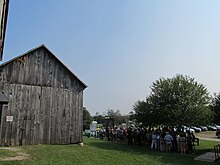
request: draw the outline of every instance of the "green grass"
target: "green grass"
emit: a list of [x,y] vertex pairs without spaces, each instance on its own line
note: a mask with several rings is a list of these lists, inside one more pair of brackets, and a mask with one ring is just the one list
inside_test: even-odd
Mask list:
[[[12,151],[4,150],[0,150],[0,158],[11,157],[16,156],[16,152]],[[1,164],[1,163],[0,162],[0,164]]]
[[[30,154],[30,158],[28,160],[18,161],[14,161],[6,162],[1,161],[0,164],[7,165],[13,164],[24,165],[75,165],[73,164],[80,165],[138,165],[161,165],[165,164],[170,165],[184,165],[188,164],[193,165],[207,165],[211,163],[207,163],[193,160],[195,156],[212,150],[213,146],[219,142],[200,141],[200,146],[196,147],[196,151],[194,154],[182,155],[178,153],[165,153],[157,151],[148,150],[144,147],[132,146],[124,145],[111,142],[102,141],[91,138],[86,138],[85,136],[83,148],[77,145],[46,145],[26,146],[22,147],[26,153]],[[215,162],[213,164],[217,164],[220,162]]]

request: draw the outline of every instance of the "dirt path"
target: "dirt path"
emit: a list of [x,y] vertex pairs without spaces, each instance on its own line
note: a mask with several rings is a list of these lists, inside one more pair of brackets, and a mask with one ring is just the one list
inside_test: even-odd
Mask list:
[[16,151],[16,156],[12,157],[0,158],[0,161],[10,161],[19,160],[23,160],[28,159],[28,157],[29,155],[21,151],[21,149],[17,147],[0,147],[1,150],[3,150]]
[[207,131],[203,132],[195,133],[195,136],[199,138],[200,139],[212,141],[219,141],[220,143],[220,138],[219,138],[215,135],[215,131]]
[[203,137],[195,136],[198,137],[198,138],[203,140],[214,141],[219,141],[220,143],[220,139],[218,138],[211,138]]

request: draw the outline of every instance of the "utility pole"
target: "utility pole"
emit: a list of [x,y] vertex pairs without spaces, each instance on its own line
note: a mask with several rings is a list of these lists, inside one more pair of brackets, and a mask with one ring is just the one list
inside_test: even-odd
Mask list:
[[5,36],[7,22],[8,12],[9,4],[9,0],[0,0],[0,22],[1,20],[0,25],[0,61],[2,61],[3,53],[4,44]]

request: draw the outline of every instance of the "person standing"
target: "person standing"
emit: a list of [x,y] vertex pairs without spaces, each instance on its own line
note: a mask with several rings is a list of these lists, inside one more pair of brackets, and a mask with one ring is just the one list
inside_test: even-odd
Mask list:
[[167,133],[166,131],[166,135],[165,135],[164,139],[166,146],[166,151],[169,152],[171,151],[172,144],[173,138],[168,131]]
[[157,135],[155,130],[152,134],[152,138],[151,149],[157,149]]
[[193,138],[192,134],[188,131],[186,139],[187,141],[187,152],[192,152],[193,151],[192,146],[192,142]]
[[179,145],[181,154],[185,154],[186,152],[186,137],[184,132],[181,132],[180,134],[179,141]]

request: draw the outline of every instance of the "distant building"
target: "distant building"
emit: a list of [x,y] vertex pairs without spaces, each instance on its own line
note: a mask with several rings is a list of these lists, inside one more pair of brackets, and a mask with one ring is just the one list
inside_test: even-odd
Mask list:
[[9,0],[0,0],[0,21],[1,19],[0,28],[0,62],[2,59],[4,44],[5,36],[6,28],[7,20],[8,12]]
[[9,103],[4,105],[3,106],[0,112],[0,146],[6,146],[31,145],[36,144],[63,144],[78,143],[82,142],[83,116],[83,91],[87,86],[81,81],[59,60],[43,45],[31,50],[26,53],[7,62],[1,65],[0,66],[0,90],[9,98]]

